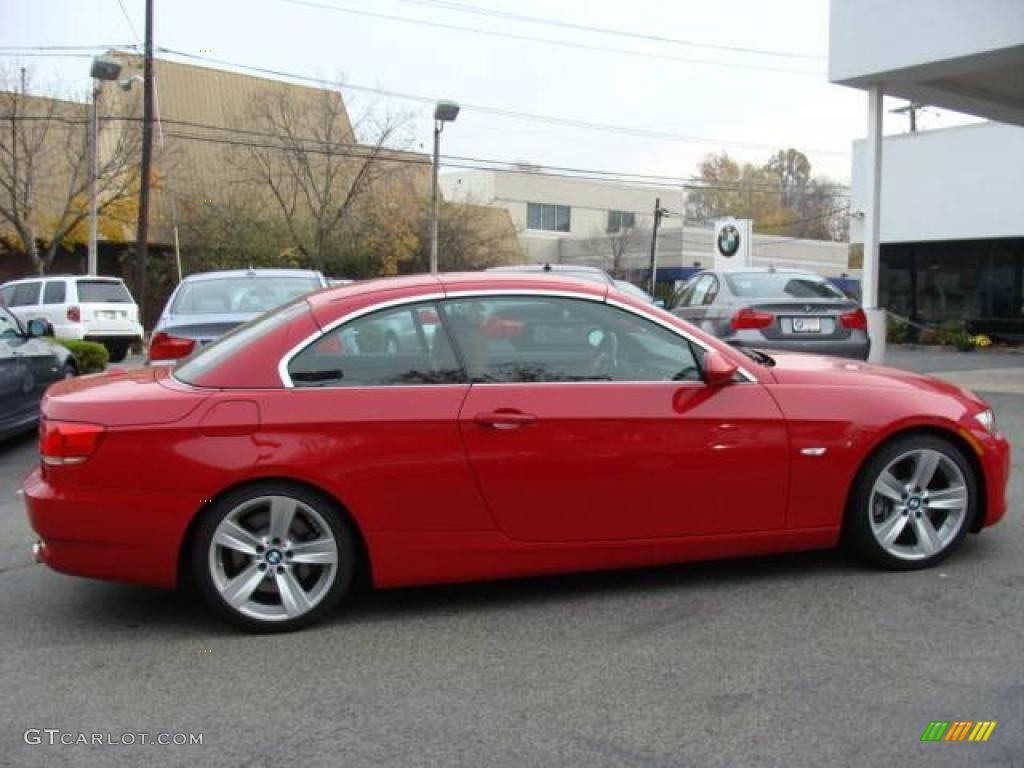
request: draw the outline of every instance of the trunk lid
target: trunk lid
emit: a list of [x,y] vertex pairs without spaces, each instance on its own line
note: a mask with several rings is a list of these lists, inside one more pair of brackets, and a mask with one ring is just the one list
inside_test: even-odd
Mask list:
[[116,371],[79,377],[58,382],[49,388],[42,402],[41,411],[44,418],[57,420],[87,422],[111,426],[124,426],[173,423],[187,416],[208,396],[207,392],[182,386],[169,380],[170,368],[145,368],[131,371]]
[[850,338],[851,330],[843,325],[840,316],[856,311],[860,306],[853,300],[838,299],[771,299],[749,304],[746,308],[758,312],[767,312],[774,318],[770,325],[759,329],[766,339],[780,339],[833,340]]

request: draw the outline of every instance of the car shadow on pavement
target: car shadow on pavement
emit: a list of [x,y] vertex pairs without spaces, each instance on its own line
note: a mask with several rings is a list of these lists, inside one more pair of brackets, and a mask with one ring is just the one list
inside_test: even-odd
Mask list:
[[535,606],[553,603],[567,607],[573,603],[605,598],[616,599],[665,591],[675,591],[689,595],[721,589],[735,589],[751,583],[766,583],[820,578],[825,574],[839,575],[867,569],[838,550],[817,551],[716,561],[705,561],[615,570],[492,581],[382,590],[366,590],[360,593],[347,609],[328,621],[360,623],[400,620],[405,618],[473,612],[501,611],[519,606]]
[[[311,628],[339,628],[468,614],[482,614],[542,607],[570,608],[574,603],[606,599],[610,601],[677,591],[680,598],[706,597],[718,593],[741,594],[753,588],[767,592],[783,588],[790,590],[807,581],[821,582],[823,588],[885,573],[854,558],[841,549],[834,549],[715,561],[705,561],[630,569],[505,580],[377,590],[358,588],[347,604]],[[63,606],[77,625],[87,624],[100,637],[124,631],[133,632],[142,629],[183,636],[203,635],[228,636],[238,632],[211,613],[193,589],[165,590],[106,582],[73,580],[64,585],[76,592]],[[988,559],[987,548],[996,544],[988,537],[971,537],[954,559],[967,565]]]

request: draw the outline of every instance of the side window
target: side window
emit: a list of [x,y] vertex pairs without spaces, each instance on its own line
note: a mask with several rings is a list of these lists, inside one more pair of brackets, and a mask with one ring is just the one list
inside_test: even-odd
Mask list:
[[19,284],[15,286],[10,299],[6,304],[10,307],[17,307],[34,305],[39,303],[39,297],[41,281],[33,281]]
[[703,305],[709,305],[713,303],[719,291],[719,281],[715,276],[707,274],[708,286],[703,298]]
[[709,290],[712,278],[710,275],[705,274],[697,278],[688,306],[699,306],[705,304],[705,298]]
[[433,303],[420,303],[380,311],[353,320],[320,337],[293,358],[288,367],[289,375],[295,387],[364,387],[459,383],[466,380]]
[[699,278],[690,278],[678,291],[675,296],[672,303],[671,309],[683,308],[689,306],[691,301],[695,285]]
[[50,280],[45,285],[43,299],[43,304],[64,304],[66,297],[66,283],[62,280]]
[[11,285],[7,285],[0,288],[0,302],[5,306],[9,306],[16,286]]
[[20,329],[14,316],[0,308],[0,339],[5,338],[17,338],[20,334]]
[[700,380],[701,376],[692,350],[686,339],[631,313],[594,301],[541,297],[503,297],[445,301],[444,311],[471,380],[480,383],[524,383],[539,382]]

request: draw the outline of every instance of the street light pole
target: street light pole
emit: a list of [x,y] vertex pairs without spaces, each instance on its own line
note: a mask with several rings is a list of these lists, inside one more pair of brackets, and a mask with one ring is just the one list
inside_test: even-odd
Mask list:
[[442,130],[445,122],[454,122],[460,112],[460,106],[454,102],[442,101],[436,104],[434,115],[434,135],[432,181],[432,201],[430,262],[429,266],[431,274],[437,274],[439,270],[438,247],[439,218],[440,203],[439,186],[440,140]]
[[89,230],[87,268],[87,275],[98,275],[98,224],[97,220],[98,172],[98,102],[100,95],[100,81],[94,78],[92,93],[89,133]]
[[102,81],[117,80],[121,71],[121,64],[115,59],[105,56],[98,56],[93,59],[90,70],[90,75],[93,79],[89,133],[89,235],[87,265],[87,274],[92,275],[98,274],[98,199],[99,153],[98,145],[99,127],[99,103]]
[[439,197],[439,189],[440,138],[444,122],[434,119],[434,133],[432,179],[432,212],[430,258],[429,266],[431,274],[438,274]]

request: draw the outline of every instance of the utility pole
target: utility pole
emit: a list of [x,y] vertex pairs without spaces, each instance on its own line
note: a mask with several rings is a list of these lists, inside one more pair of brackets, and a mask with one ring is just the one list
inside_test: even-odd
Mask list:
[[904,106],[889,111],[894,114],[906,114],[909,119],[909,129],[912,134],[917,132],[917,113],[926,111],[927,107],[923,103],[913,101]]
[[152,129],[154,106],[153,75],[153,0],[146,0],[146,10],[143,75],[143,114],[139,206],[136,243],[136,296],[140,310],[140,321],[145,322],[149,226],[150,187],[152,160]]
[[662,218],[668,215],[668,211],[661,206],[660,197],[656,199],[655,205],[650,257],[650,268],[649,293],[653,296],[655,295],[657,260],[658,237]]

